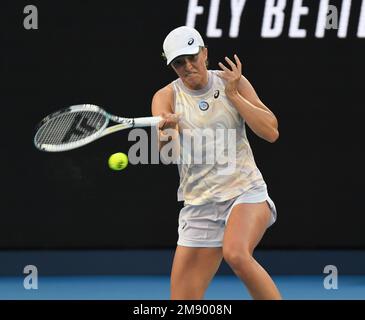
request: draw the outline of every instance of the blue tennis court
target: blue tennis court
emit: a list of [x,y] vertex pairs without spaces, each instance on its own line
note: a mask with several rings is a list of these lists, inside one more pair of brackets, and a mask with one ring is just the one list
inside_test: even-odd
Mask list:
[[[169,276],[47,276],[38,278],[38,289],[24,290],[23,277],[0,277],[0,299],[5,300],[11,299],[30,300],[42,299],[53,300],[163,300],[169,299]],[[323,283],[323,277],[319,276],[293,275],[287,276],[281,275],[272,277],[282,294],[284,299],[295,300],[334,300],[338,299],[345,300],[349,299],[356,300],[365,300],[365,276],[340,276],[338,280],[338,289],[325,289]],[[209,300],[230,300],[251,299],[247,291],[238,279],[233,276],[217,275],[209,287],[205,298]]]

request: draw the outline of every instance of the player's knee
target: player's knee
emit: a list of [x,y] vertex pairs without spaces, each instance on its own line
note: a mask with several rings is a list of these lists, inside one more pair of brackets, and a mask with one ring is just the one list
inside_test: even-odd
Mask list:
[[227,246],[229,247],[223,247],[223,256],[225,260],[235,272],[240,272],[243,270],[247,270],[251,263],[252,265],[253,258],[249,250],[247,249],[236,247],[231,247]]

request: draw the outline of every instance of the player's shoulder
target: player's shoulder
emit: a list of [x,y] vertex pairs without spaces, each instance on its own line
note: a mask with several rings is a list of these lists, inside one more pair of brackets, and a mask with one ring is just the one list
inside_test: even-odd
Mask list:
[[226,83],[224,79],[219,76],[221,72],[221,70],[209,70],[209,72],[213,77],[215,79],[214,81],[222,82],[224,84]]
[[219,74],[220,70],[216,70],[211,69],[207,70],[212,74],[216,75]]
[[212,69],[210,69],[209,72],[211,74],[214,76],[219,77],[217,78],[221,78],[218,76],[221,74],[222,70]]
[[158,90],[154,95],[152,101],[152,114],[155,115],[159,115],[163,113],[163,112],[172,113],[173,108],[174,94],[173,89],[171,84],[168,85]]
[[174,95],[174,92],[172,84],[171,83],[156,91],[154,95],[154,99],[172,99]]
[[[208,71],[212,74],[225,85],[226,85],[227,81],[224,79],[220,77],[220,75],[222,71],[223,70],[210,70]],[[243,75],[241,75],[240,85],[249,83],[248,79]]]

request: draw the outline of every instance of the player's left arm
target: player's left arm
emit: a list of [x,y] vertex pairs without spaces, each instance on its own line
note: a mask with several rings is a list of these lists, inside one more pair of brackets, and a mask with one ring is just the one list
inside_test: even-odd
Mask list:
[[235,54],[235,60],[236,64],[232,62],[228,57],[226,61],[232,69],[230,69],[221,63],[218,63],[222,70],[219,76],[226,81],[226,87],[225,92],[227,97],[232,103],[248,125],[256,135],[269,142],[274,142],[279,138],[278,123],[277,118],[273,113],[259,98],[253,87],[247,79],[242,74],[242,66],[239,59]]

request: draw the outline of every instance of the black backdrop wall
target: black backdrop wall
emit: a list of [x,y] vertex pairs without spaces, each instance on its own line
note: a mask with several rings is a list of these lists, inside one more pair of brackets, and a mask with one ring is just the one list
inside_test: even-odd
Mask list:
[[[258,167],[262,171],[278,210],[278,221],[268,232],[261,244],[261,248],[364,248],[364,155],[363,132],[364,106],[365,8],[361,1],[329,1],[339,9],[341,31],[348,34],[338,36],[338,30],[325,30],[324,37],[318,38],[316,32],[321,1],[302,0],[302,5],[308,8],[307,14],[300,16],[299,25],[303,35],[295,31],[294,1],[226,1],[159,0],[151,1],[79,1],[6,1],[1,3],[1,132],[1,202],[0,247],[4,249],[25,248],[159,248],[175,246],[177,235],[177,217],[181,204],[177,203],[178,172],[176,167],[161,165],[131,165],[121,172],[112,172],[106,167],[109,154],[120,151],[127,153],[134,141],[128,141],[128,131],[115,134],[80,149],[65,153],[49,154],[36,151],[32,142],[35,125],[43,116],[65,106],[82,103],[91,103],[103,106],[110,112],[124,116],[150,116],[150,101],[155,91],[176,78],[173,72],[166,67],[161,57],[163,39],[171,29],[190,22],[200,30],[209,47],[210,68],[215,69],[224,56],[238,54],[244,64],[244,73],[254,86],[261,98],[278,117],[281,137],[275,144],[269,144],[248,132]],[[283,29],[272,38],[262,31],[265,10],[270,10],[270,2],[286,7],[269,26],[276,27],[283,17]],[[26,30],[23,25],[24,7],[30,3],[38,8],[38,30]],[[237,34],[230,33],[231,18],[239,12],[240,5],[244,4],[242,15],[238,17]],[[203,7],[202,14],[193,16],[197,5]]]

